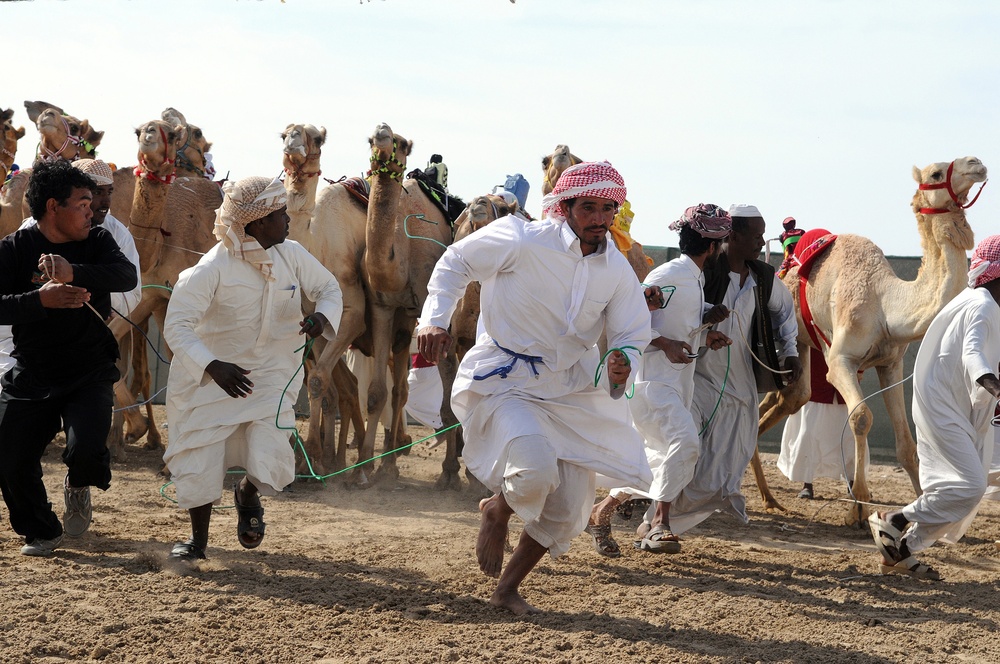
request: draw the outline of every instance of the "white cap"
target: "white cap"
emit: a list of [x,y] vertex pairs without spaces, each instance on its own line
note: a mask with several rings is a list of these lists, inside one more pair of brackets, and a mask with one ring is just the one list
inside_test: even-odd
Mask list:
[[81,159],[73,162],[73,166],[80,170],[89,176],[92,181],[98,186],[105,186],[113,184],[113,172],[109,165],[104,161],[97,159]]
[[763,217],[756,206],[748,204],[734,204],[730,206],[729,213],[731,217]]

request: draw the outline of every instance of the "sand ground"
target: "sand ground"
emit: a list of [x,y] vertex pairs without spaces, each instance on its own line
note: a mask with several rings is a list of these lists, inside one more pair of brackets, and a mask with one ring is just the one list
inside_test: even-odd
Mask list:
[[[0,576],[4,588],[0,618],[0,662],[141,661],[244,662],[824,662],[999,661],[997,588],[1000,577],[1000,503],[986,503],[968,535],[958,546],[933,548],[922,557],[942,573],[944,582],[879,576],[875,550],[868,533],[842,526],[847,509],[844,488],[831,480],[816,481],[817,501],[796,500],[797,489],[776,472],[774,455],[764,455],[766,472],[787,513],[764,514],[749,474],[745,483],[752,512],[749,526],[719,514],[685,535],[682,553],[663,557],[634,551],[629,544],[635,523],[616,522],[614,531],[625,552],[617,561],[598,557],[584,534],[560,560],[545,559],[523,585],[524,596],[546,613],[521,619],[486,604],[495,583],[478,572],[473,547],[479,520],[474,494],[433,489],[444,451],[421,444],[399,460],[401,478],[395,490],[350,490],[333,483],[298,482],[283,494],[265,500],[267,535],[262,547],[250,552],[238,546],[233,509],[215,512],[207,561],[179,572],[165,562],[171,543],[187,536],[187,517],[161,495],[160,454],[132,446],[127,463],[116,464],[112,490],[96,494],[93,528],[45,560],[19,556],[20,541],[4,518],[0,533]],[[908,501],[913,494],[905,474],[892,465],[874,464],[870,472],[876,498],[888,502]],[[54,443],[45,460],[46,483],[58,513],[62,514],[60,447]]]

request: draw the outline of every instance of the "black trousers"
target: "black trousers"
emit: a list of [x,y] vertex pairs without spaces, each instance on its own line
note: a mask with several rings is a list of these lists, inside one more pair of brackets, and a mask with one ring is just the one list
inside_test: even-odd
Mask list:
[[67,465],[70,485],[75,487],[94,486],[106,491],[111,481],[110,456],[106,443],[110,429],[113,404],[113,386],[120,376],[114,364],[109,363],[57,384],[44,384],[19,363],[0,379],[0,490],[8,509],[13,530],[30,542],[37,538],[52,539],[63,533],[62,523],[52,509],[42,479],[41,458],[47,446],[62,426],[67,439],[62,461]]

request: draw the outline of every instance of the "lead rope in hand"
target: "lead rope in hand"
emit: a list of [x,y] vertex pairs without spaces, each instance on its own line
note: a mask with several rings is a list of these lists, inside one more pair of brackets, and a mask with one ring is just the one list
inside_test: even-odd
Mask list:
[[[626,366],[632,366],[628,354],[624,351],[627,349],[635,350],[641,358],[642,353],[639,349],[630,345],[619,348],[612,348],[605,352],[600,361],[596,370],[595,375],[594,387],[598,386],[605,362],[608,356],[613,352],[618,351],[625,357]],[[631,392],[625,395],[627,399],[631,399],[634,395],[634,380],[631,388]],[[611,384],[612,389],[617,389],[620,384]]]
[[[43,265],[43,271],[45,272],[45,276],[52,282],[62,285],[67,285],[63,282],[55,279],[50,267],[46,265]],[[97,316],[101,323],[106,325],[105,319],[88,301],[83,303]],[[52,260],[54,267],[54,261],[53,254],[48,254],[49,259]],[[43,259],[45,256],[43,253]]]

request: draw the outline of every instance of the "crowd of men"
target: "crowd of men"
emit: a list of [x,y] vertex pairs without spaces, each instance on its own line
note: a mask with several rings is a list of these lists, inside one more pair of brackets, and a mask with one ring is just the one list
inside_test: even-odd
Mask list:
[[[480,503],[481,523],[475,547],[480,569],[499,581],[490,602],[518,614],[538,611],[520,595],[520,585],[545,554],[560,556],[580,532],[587,532],[599,554],[614,558],[622,553],[609,528],[611,513],[636,496],[652,501],[634,543],[644,553],[678,553],[682,534],[717,511],[748,521],[740,484],[756,446],[758,393],[767,385],[801,379],[793,298],[771,265],[758,259],[765,242],[766,221],[754,205],[694,205],[669,227],[679,234],[680,257],[653,270],[641,285],[624,256],[608,240],[608,231],[627,194],[623,177],[606,161],[568,167],[543,202],[543,220],[531,223],[511,214],[447,248],[433,272],[417,330],[417,348],[426,362],[439,362],[452,344],[449,320],[470,281],[482,282],[481,335],[460,365],[450,399],[465,430],[467,467],[494,495]],[[168,553],[179,562],[205,559],[213,503],[220,502],[227,468],[246,470],[234,489],[238,542],[247,549],[261,545],[266,531],[260,496],[280,492],[294,478],[294,457],[281,426],[293,425],[291,400],[280,401],[282,392],[299,388],[297,348],[303,335],[335,337],[342,308],[340,287],[331,273],[288,235],[284,186],[278,181],[255,177],[226,184],[214,227],[219,243],[181,276],[171,296],[163,334],[174,353],[166,400],[171,438],[165,456],[181,507],[190,514],[191,535]],[[126,229],[107,213],[112,174],[100,160],[37,164],[27,189],[32,218],[0,243],[0,324],[12,326],[11,362],[0,380],[0,485],[13,530],[24,538],[23,555],[45,556],[89,528],[92,512],[90,487],[110,487],[109,431],[119,346],[105,323],[135,306],[140,281],[136,252]],[[985,491],[992,450],[991,420],[1000,391],[1000,235],[977,246],[967,289],[937,316],[920,348],[913,384],[922,496],[900,511],[874,513],[870,521],[883,572],[938,579],[940,574],[913,556],[934,542],[961,538]],[[63,521],[52,510],[42,480],[41,455],[57,430],[66,432]],[[791,454],[782,463],[812,497],[812,474],[826,471]],[[509,520],[515,514],[525,523],[520,539],[504,565]],[[614,487],[594,505],[597,484]],[[803,419],[792,435],[819,427]],[[303,296],[315,313],[302,317]]]

